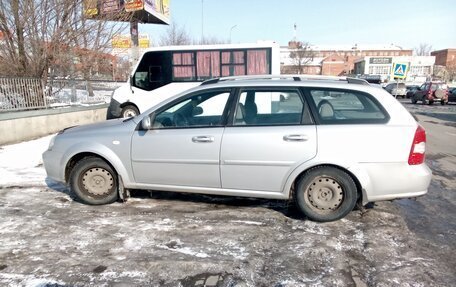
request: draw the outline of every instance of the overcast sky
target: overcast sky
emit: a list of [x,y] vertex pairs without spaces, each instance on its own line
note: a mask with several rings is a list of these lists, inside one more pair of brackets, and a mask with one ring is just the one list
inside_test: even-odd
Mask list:
[[[202,32],[209,37],[215,36],[220,39],[228,39],[231,33],[232,43],[244,43],[255,42],[259,40],[272,40],[277,42],[281,45],[286,45],[294,36],[293,27],[296,22],[298,39],[316,45],[341,44],[392,44],[411,49],[422,43],[430,44],[435,49],[456,48],[456,0],[400,1],[381,0],[377,1],[357,0],[342,1],[318,0],[311,1],[305,0],[224,0],[171,0],[171,21],[185,27],[191,36],[196,39],[201,38]],[[149,33],[153,42],[164,30],[164,25],[140,25],[140,33]]]

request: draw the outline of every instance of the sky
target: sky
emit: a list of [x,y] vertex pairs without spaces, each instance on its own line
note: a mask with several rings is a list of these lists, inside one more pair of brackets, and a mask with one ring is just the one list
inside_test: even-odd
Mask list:
[[[262,40],[271,40],[285,46],[294,36],[294,24],[297,26],[296,39],[315,45],[393,44],[409,49],[413,49],[424,43],[432,45],[433,50],[456,48],[456,0],[435,0],[397,1],[383,0],[378,1],[358,0],[339,1],[333,0],[283,0],[279,1],[267,0],[170,0],[171,21],[186,30],[192,38],[198,40],[202,35],[229,41],[230,35],[232,43],[250,43]],[[166,25],[143,24],[139,28],[139,33],[149,33],[153,45],[157,45],[158,39],[166,30]]]

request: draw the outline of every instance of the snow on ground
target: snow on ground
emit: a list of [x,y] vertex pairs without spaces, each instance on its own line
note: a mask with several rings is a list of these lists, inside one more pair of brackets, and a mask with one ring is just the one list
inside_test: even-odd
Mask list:
[[1,146],[0,149],[0,187],[13,186],[45,186],[46,173],[43,166],[42,153],[46,150],[53,135],[49,135],[38,139],[11,145]]

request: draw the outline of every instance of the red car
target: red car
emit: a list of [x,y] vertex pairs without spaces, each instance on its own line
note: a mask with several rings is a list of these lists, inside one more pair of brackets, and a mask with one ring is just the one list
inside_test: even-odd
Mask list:
[[443,82],[425,82],[419,89],[415,91],[411,97],[411,101],[414,105],[419,101],[421,101],[423,105],[426,104],[432,105],[434,102],[439,101],[444,106],[448,101],[448,86]]

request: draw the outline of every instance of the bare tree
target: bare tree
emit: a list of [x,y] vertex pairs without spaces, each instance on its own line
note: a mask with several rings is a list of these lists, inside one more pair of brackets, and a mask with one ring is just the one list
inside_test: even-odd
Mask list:
[[204,45],[219,44],[227,44],[228,42],[227,40],[223,40],[218,38],[214,36],[207,36],[197,41],[194,41],[194,44]]
[[[0,5],[0,30],[5,36],[4,41],[0,42],[0,74],[12,76],[28,76],[39,77],[46,80],[49,72],[62,75],[76,74],[75,66],[79,66],[78,70],[82,71],[84,79],[89,75],[92,68],[99,63],[93,59],[109,48],[109,43],[113,35],[124,29],[124,25],[117,25],[105,20],[88,20],[84,17],[83,0],[1,0]],[[113,15],[113,19],[119,20],[118,16]]]
[[184,26],[180,26],[176,23],[172,23],[171,25],[167,27],[165,33],[160,36],[159,41],[160,46],[179,45],[190,45],[192,42],[191,38],[186,30]]
[[414,49],[416,55],[419,56],[429,56],[432,50],[432,45],[425,43],[420,43],[419,46]]
[[306,64],[312,62],[314,57],[314,53],[311,48],[309,44],[309,43],[297,41],[291,41],[289,47],[290,45],[290,52],[289,57],[291,58],[293,65],[293,69],[296,74],[300,74],[304,72],[305,72],[305,68]]

